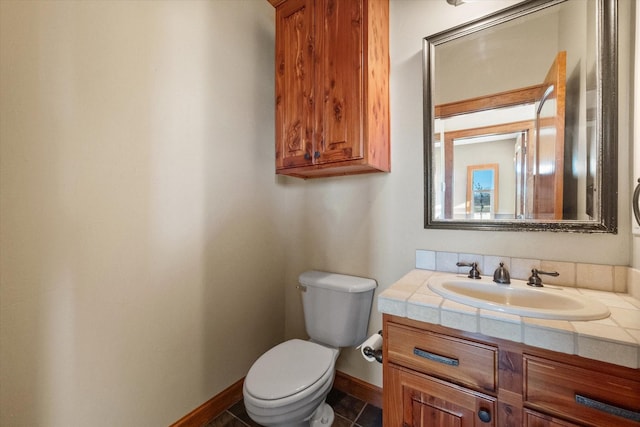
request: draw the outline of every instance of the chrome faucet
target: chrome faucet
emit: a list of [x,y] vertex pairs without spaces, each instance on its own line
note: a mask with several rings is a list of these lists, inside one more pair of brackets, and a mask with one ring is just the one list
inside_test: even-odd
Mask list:
[[552,276],[553,277],[558,277],[560,273],[556,272],[547,272],[541,271],[535,268],[532,269],[532,274],[529,278],[527,282],[527,285],[535,287],[543,287],[542,281],[540,277],[538,276],[539,274]]
[[465,262],[458,262],[455,264],[459,267],[467,266],[472,268],[469,272],[468,277],[474,279],[480,279],[480,273],[478,269],[478,263],[476,262],[469,263]]
[[504,267],[504,263],[500,262],[499,266],[495,271],[493,277],[493,281],[499,284],[510,284],[510,275],[506,267]]

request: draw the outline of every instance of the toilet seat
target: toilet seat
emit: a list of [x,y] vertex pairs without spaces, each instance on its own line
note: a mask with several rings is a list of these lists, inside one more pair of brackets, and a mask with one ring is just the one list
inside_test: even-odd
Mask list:
[[254,398],[263,401],[266,405],[267,401],[280,401],[280,405],[287,397],[296,396],[296,400],[304,395],[310,394],[325,383],[328,377],[333,377],[333,373],[337,351],[313,342],[296,339],[292,339],[276,346],[265,353],[254,363],[245,379],[245,388]]

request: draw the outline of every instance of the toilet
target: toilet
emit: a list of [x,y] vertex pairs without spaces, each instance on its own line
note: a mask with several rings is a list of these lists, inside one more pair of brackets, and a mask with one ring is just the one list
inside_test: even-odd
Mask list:
[[243,388],[244,403],[248,415],[261,426],[312,427],[331,427],[335,414],[325,400],[333,384],[336,360],[342,347],[351,347],[361,344],[366,338],[373,296],[377,283],[371,279],[319,271],[306,271],[299,276],[299,286],[302,296],[305,324],[310,340],[293,339],[273,347],[257,359],[246,376]]

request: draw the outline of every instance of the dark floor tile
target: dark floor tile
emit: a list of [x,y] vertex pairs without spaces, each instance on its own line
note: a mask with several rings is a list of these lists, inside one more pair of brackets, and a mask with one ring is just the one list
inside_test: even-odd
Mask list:
[[366,403],[354,397],[340,391],[333,389],[329,394],[326,401],[333,409],[335,413],[351,421],[355,421]]
[[213,420],[204,425],[203,427],[246,427],[246,424],[234,416],[229,412],[225,411]]
[[[332,389],[327,397],[326,402],[334,409],[335,417],[332,427],[350,427],[354,426],[363,427],[382,427],[382,413],[381,409],[366,403],[354,397],[336,389]],[[262,427],[253,421],[248,415],[242,399],[220,415],[215,419],[207,423],[202,427]]]
[[362,427],[382,427],[382,410],[379,408],[369,404],[367,404],[362,412],[356,421],[356,425]]
[[351,427],[353,424],[353,422],[346,419],[336,414],[335,417],[334,421],[331,427]]
[[327,396],[326,401],[329,405],[333,407],[334,404],[339,400],[347,394],[334,388],[332,388]]
[[249,416],[246,411],[243,401],[241,400],[234,405],[229,409],[229,413],[230,412],[249,426],[252,427],[262,427],[253,421]]

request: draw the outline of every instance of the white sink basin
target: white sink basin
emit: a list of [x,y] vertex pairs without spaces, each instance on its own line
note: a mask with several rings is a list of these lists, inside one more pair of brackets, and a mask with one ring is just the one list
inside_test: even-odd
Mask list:
[[511,280],[511,285],[500,285],[494,282],[487,276],[480,279],[471,279],[464,276],[433,276],[428,282],[429,288],[436,293],[448,299],[470,306],[528,317],[562,320],[594,320],[608,317],[610,313],[608,307],[596,300],[566,292],[562,288],[554,287],[535,288],[527,285],[525,281],[519,280]]

